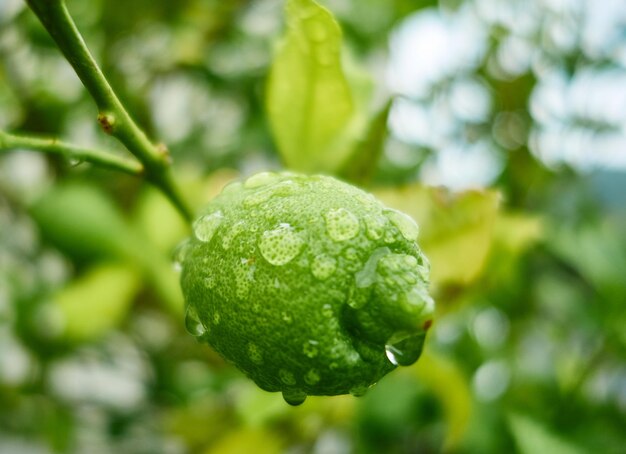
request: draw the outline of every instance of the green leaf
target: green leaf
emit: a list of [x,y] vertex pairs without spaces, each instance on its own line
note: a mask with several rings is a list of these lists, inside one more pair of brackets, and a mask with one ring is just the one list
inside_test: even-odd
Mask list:
[[539,422],[526,416],[512,413],[508,418],[509,426],[521,454],[534,454],[539,453],[562,454],[582,454],[586,451],[560,438]]
[[136,250],[136,241],[130,229],[118,208],[114,204],[107,194],[95,186],[83,183],[68,183],[55,187],[33,205],[31,211],[45,237],[62,249],[80,257],[91,259],[95,257],[128,257],[130,251]]
[[420,227],[420,237],[418,241],[431,262],[431,282],[436,285],[449,284],[458,284],[467,285],[478,277],[483,269],[492,245],[500,198],[500,193],[492,190],[471,190],[455,194],[444,188],[428,187],[415,184],[399,188],[388,188],[375,191],[376,195],[385,203],[410,215],[415,219]]
[[340,54],[342,35],[339,25],[328,10],[311,0],[288,0],[286,6],[287,32],[272,65],[267,88],[267,105],[270,123],[280,153],[286,165],[292,169],[308,172],[326,171],[331,173],[340,167],[351,151],[342,140],[353,117],[354,103],[349,84],[342,68]]
[[430,389],[438,397],[443,409],[447,425],[447,431],[444,444],[444,452],[452,449],[458,445],[469,425],[472,409],[472,402],[471,391],[466,377],[455,363],[430,351],[423,354],[419,362],[411,369],[421,382]]
[[53,303],[60,312],[64,323],[63,337],[73,341],[87,341],[96,339],[118,325],[124,318],[139,288],[140,278],[134,269],[126,266],[114,264],[104,264],[95,267],[60,291],[53,299]]
[[391,99],[371,120],[367,131],[364,138],[356,143],[352,153],[341,172],[342,177],[353,182],[363,184],[371,180],[383,151],[384,145],[388,130],[387,125],[390,110],[392,105]]

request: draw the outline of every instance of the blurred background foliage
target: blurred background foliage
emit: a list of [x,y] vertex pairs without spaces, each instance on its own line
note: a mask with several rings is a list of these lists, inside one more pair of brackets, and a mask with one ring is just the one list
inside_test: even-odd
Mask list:
[[[168,144],[188,199],[198,208],[231,179],[287,164],[296,169],[332,172],[369,188],[384,201],[413,215],[421,225],[421,243],[432,262],[432,287],[439,313],[422,360],[389,375],[363,397],[310,398],[300,408],[287,407],[279,395],[265,393],[184,331],[181,299],[171,253],[187,232],[185,224],[161,195],[134,178],[22,150],[0,155],[0,453],[88,452],[160,453],[276,453],[420,452],[621,453],[626,445],[626,8],[625,0],[325,0],[344,32],[323,44],[337,56],[324,78],[344,84],[339,92],[327,86],[312,116],[297,119],[300,87],[283,88],[292,73],[296,82],[309,79],[290,40],[315,39],[292,26],[286,33],[282,0],[89,1],[68,0],[68,7],[109,80],[151,136]],[[0,129],[53,135],[80,144],[124,151],[96,128],[96,109],[72,71],[22,0],[0,0]],[[313,129],[307,142],[290,136],[288,121],[305,122]],[[341,137],[322,120],[330,115],[346,134]]]

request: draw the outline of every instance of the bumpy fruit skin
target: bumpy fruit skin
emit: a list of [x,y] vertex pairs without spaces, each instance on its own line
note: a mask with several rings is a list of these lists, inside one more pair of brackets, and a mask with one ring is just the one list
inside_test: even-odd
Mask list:
[[309,395],[360,394],[398,365],[408,365],[419,358],[426,333],[431,323],[434,304],[427,291],[429,264],[416,243],[418,228],[408,216],[385,207],[372,196],[354,187],[327,176],[307,176],[290,173],[260,173],[241,183],[231,183],[206,208],[194,225],[194,236],[180,247],[181,282],[187,305],[187,325],[189,330],[212,347],[267,391],[282,391],[288,403],[299,404]]

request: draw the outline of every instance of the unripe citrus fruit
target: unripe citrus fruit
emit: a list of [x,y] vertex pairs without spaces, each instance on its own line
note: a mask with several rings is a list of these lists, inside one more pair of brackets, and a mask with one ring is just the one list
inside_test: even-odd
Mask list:
[[180,247],[181,283],[187,306],[186,324],[189,331],[207,343],[267,391],[281,391],[288,404],[300,404],[309,395],[361,394],[396,366],[412,364],[420,356],[426,332],[430,326],[434,304],[427,290],[429,264],[417,245],[418,228],[412,219],[402,213],[387,208],[370,195],[352,186],[327,176],[310,176],[288,173],[260,173],[243,182],[231,183],[210,203],[194,224],[194,235]]

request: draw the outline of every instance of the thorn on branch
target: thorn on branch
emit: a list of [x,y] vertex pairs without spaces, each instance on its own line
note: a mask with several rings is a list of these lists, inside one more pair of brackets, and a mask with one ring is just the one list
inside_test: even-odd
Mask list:
[[162,143],[158,143],[156,146],[156,150],[161,160],[167,164],[170,165],[172,164],[172,161],[170,153],[168,148],[166,144]]

